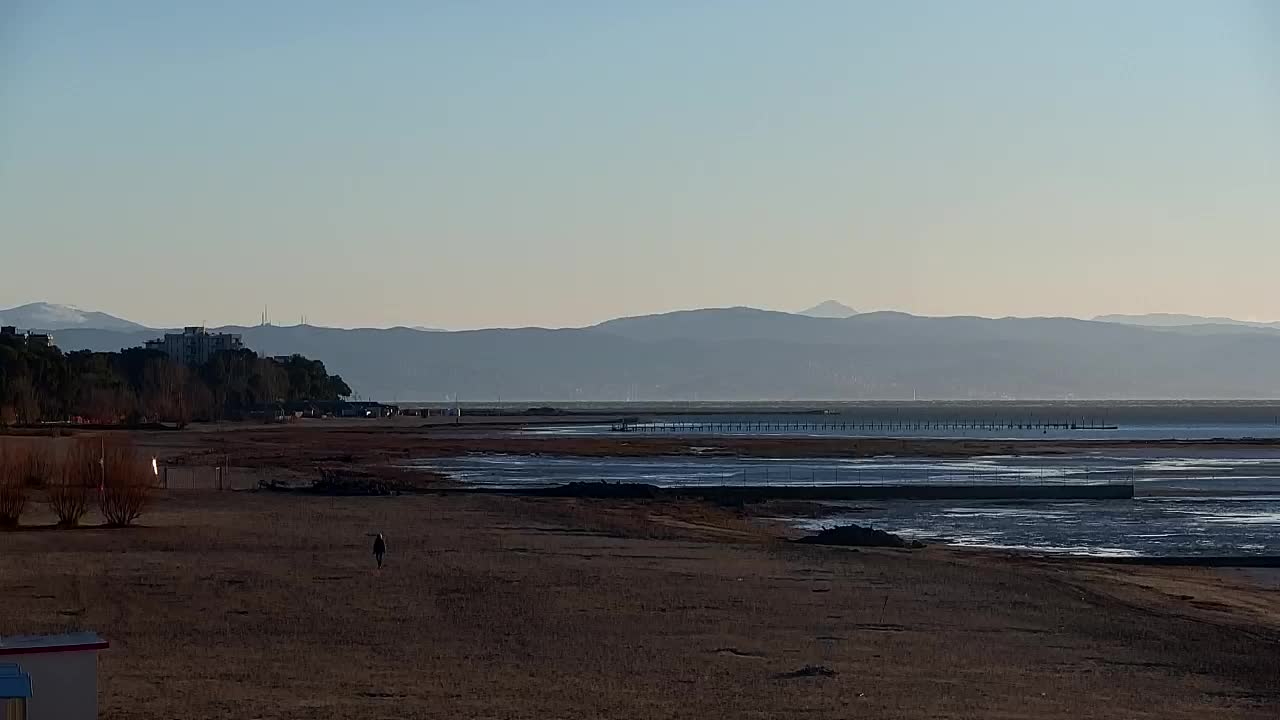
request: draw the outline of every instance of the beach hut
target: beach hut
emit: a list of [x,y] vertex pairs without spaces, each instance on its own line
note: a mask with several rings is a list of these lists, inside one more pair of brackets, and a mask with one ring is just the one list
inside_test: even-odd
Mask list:
[[97,652],[108,648],[108,643],[93,632],[82,632],[59,635],[0,637],[0,711],[0,720],[97,720]]
[[16,663],[0,663],[0,720],[28,720],[27,703],[31,695],[30,676],[22,672]]

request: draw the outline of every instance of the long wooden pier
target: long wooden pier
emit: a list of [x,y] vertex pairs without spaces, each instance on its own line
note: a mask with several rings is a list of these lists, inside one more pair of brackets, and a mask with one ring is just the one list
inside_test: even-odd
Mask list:
[[1092,420],[1068,421],[1024,420],[897,420],[808,422],[782,418],[774,420],[737,421],[728,420],[690,421],[644,421],[637,419],[625,419],[612,422],[611,431],[619,432],[697,434],[716,433],[741,434],[774,433],[816,433],[829,434],[855,432],[880,432],[885,433],[951,431],[1066,431],[1117,431],[1118,426]]

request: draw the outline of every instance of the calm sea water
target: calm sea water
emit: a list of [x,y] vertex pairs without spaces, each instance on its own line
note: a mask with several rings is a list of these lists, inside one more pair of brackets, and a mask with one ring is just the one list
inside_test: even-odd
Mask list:
[[1146,493],[1175,494],[1179,491],[1238,493],[1280,493],[1280,453],[1226,452],[1196,456],[1148,453],[1059,456],[996,456],[949,459],[905,457],[785,459],[715,457],[710,447],[706,457],[598,458],[501,454],[481,454],[422,462],[460,481],[480,485],[512,486],[551,485],[575,481],[633,482],[669,486],[737,484],[758,485],[887,484],[908,483],[992,483],[1135,482]]
[[669,457],[608,459],[506,455],[482,455],[420,462],[465,483],[505,487],[547,485],[576,481],[639,482],[661,485],[891,483],[1036,482],[1135,482],[1139,497],[1131,501],[1081,502],[937,502],[880,501],[851,504],[831,503],[831,516],[820,519],[783,518],[803,527],[816,527],[854,521],[916,538],[960,545],[1099,555],[1223,555],[1280,554],[1280,453],[1239,452],[1192,456],[1153,453],[1059,457],[987,457],[947,460],[900,458],[780,460]]

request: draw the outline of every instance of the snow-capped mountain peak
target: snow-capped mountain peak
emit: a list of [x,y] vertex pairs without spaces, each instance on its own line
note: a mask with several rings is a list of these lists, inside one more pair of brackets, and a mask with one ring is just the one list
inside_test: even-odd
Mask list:
[[857,311],[835,300],[827,300],[815,306],[797,313],[799,314],[811,317],[824,318],[832,318],[843,319],[858,314]]
[[36,302],[0,311],[0,324],[30,330],[42,330],[53,331],[78,328],[123,331],[135,331],[148,329],[143,325],[101,312],[85,310],[69,305],[41,302]]

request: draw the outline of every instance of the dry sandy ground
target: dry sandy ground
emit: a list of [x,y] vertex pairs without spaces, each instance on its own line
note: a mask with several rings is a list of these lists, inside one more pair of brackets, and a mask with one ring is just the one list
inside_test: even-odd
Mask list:
[[[29,530],[0,534],[0,633],[96,629],[113,643],[100,660],[101,717],[112,718],[774,718],[1275,718],[1280,707],[1280,645],[1276,593],[1209,570],[1119,568],[946,551],[871,551],[786,544],[742,518],[702,506],[466,497],[327,498],[260,493],[185,492],[165,496],[143,517],[144,527],[128,530]],[[390,565],[374,570],[367,533],[382,530],[390,541]],[[831,674],[790,677],[805,666],[820,666]]]

